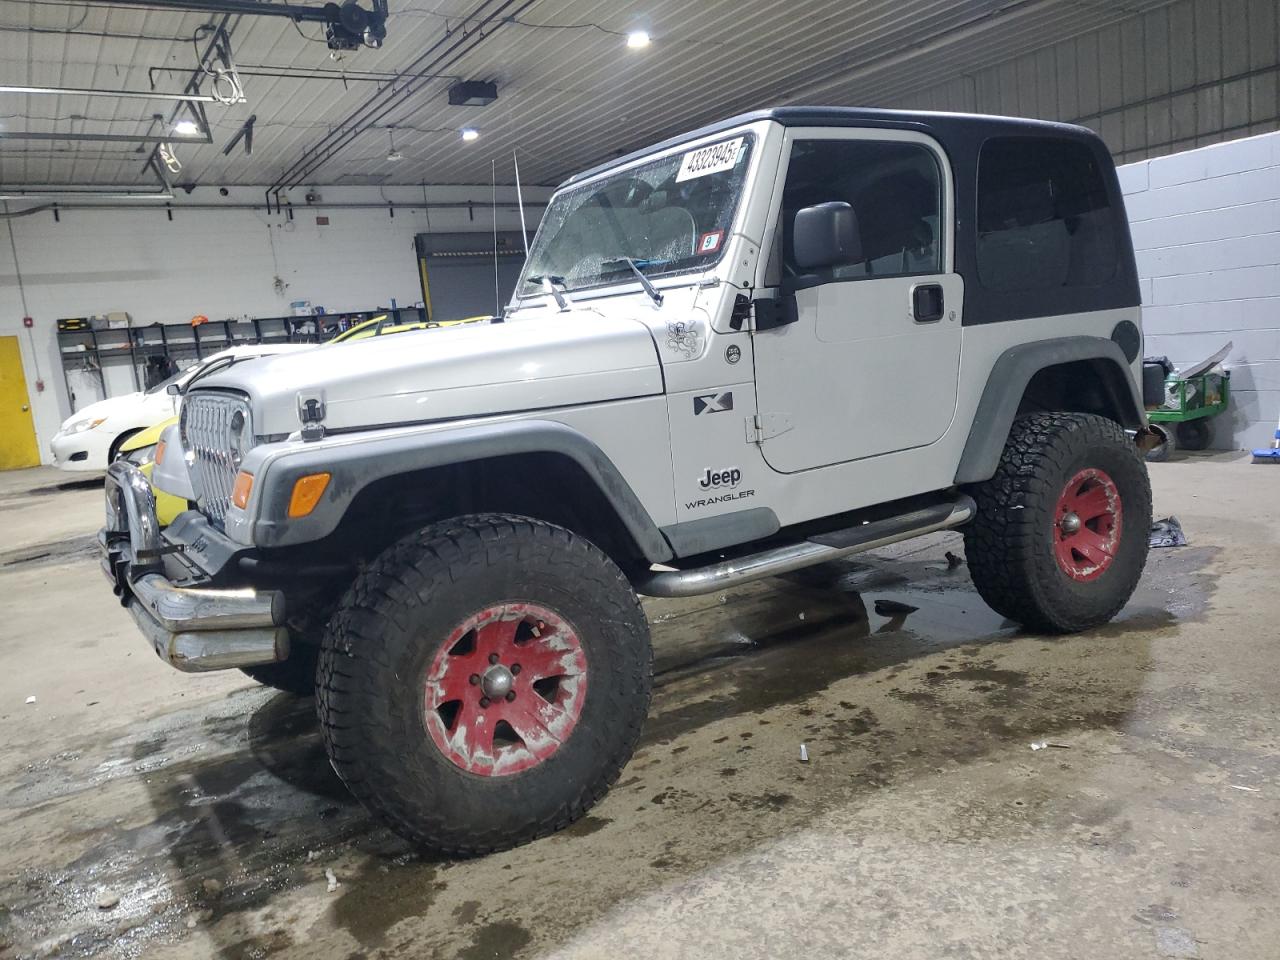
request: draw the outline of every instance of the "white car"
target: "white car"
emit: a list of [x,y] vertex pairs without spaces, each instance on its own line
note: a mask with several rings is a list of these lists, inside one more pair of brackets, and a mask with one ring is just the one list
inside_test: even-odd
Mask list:
[[[182,391],[198,377],[216,367],[221,368],[237,361],[309,348],[312,344],[272,343],[236,346],[200,360],[171,377],[147,390],[104,399],[83,408],[64,421],[50,443],[55,465],[62,470],[82,472],[104,471],[114,458],[122,443],[131,435],[175,415],[178,411]],[[173,395],[168,392],[170,385],[176,385],[179,392]]]

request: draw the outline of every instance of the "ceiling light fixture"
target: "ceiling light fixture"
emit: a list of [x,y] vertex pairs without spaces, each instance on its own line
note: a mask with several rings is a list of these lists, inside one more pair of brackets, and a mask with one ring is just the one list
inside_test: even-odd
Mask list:
[[185,136],[193,136],[200,134],[200,128],[193,120],[185,119],[176,123],[173,128],[174,133]]
[[394,132],[395,126],[388,127],[389,139],[389,151],[386,157],[387,162],[397,162],[403,159],[403,155],[396,149],[394,142]]
[[473,128],[465,128],[461,130],[461,138],[465,141],[469,142],[474,141],[479,138],[479,131]]
[[651,39],[649,33],[643,30],[636,30],[628,33],[626,43],[627,47],[631,49],[642,49],[650,45]]

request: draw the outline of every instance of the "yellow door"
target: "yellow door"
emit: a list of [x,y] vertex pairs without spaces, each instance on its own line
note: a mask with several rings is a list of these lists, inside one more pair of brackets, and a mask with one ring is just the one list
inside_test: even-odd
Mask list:
[[39,456],[30,405],[30,400],[23,371],[18,339],[13,336],[0,336],[0,470],[38,466]]

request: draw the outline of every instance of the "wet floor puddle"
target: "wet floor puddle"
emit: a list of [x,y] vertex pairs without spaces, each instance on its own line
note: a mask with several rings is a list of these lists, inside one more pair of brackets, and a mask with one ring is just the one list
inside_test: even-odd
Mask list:
[[[2,789],[0,802],[17,824],[62,820],[72,807],[81,814],[54,843],[50,862],[28,853],[28,865],[0,882],[0,955],[7,940],[22,954],[42,942],[67,955],[136,955],[148,943],[183,937],[193,917],[200,926],[269,906],[277,895],[314,881],[323,864],[341,857],[355,873],[333,899],[330,919],[366,947],[376,947],[397,920],[422,915],[445,884],[442,871],[484,869],[483,863],[454,865],[423,862],[373,824],[334,777],[325,759],[309,704],[248,688],[213,709],[179,711],[139,725],[128,737],[108,743],[84,742],[32,766]],[[995,651],[1023,635],[980,602],[963,568],[948,570],[940,546],[933,554],[888,561],[873,556],[693,600],[647,602],[655,648],[655,696],[640,752],[614,793],[641,795],[647,807],[691,811],[707,804],[676,778],[654,786],[654,764],[689,748],[680,739],[725,718],[761,715],[785,705],[799,735],[849,740],[892,736],[857,698],[828,702],[815,695],[848,678],[878,685],[879,695],[946,717],[976,692],[990,708],[975,735],[996,739],[1022,736],[1015,717],[1025,708],[1059,709],[1024,671],[1007,669]],[[1192,548],[1156,555],[1139,593],[1114,624],[1088,635],[1090,643],[1120,641],[1130,634],[1150,635],[1203,612],[1214,583],[1203,571],[1213,552]],[[786,812],[793,795],[782,789],[751,792],[730,789],[715,802],[762,817]],[[751,732],[711,742],[725,757],[715,768],[725,784],[750,775]],[[495,946],[522,947],[528,932],[487,923],[475,929],[474,957]],[[292,943],[276,931],[248,936],[225,949],[224,956],[266,956]],[[136,793],[139,803],[105,820],[95,814],[94,791]],[[610,823],[595,812],[554,840],[556,844],[591,843]],[[1086,726],[1116,722],[1117,712],[1075,713],[1061,693],[1063,721]],[[865,766],[868,778],[893,776],[893,764],[871,756]],[[878,599],[916,609],[885,615],[875,612]],[[52,866],[60,847],[82,851],[66,866]],[[121,899],[109,912],[97,906],[104,894]],[[1048,637],[1046,645],[1072,642]]]

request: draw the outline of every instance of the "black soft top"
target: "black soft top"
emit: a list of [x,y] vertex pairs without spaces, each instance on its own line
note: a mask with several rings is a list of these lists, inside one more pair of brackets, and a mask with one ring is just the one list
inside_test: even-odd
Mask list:
[[1091,130],[1074,124],[992,115],[826,106],[788,106],[755,111],[734,116],[676,136],[601,164],[570,177],[561,186],[569,185],[658,152],[701,138],[763,120],[773,121],[786,126],[822,127],[858,127],[913,130],[929,134],[940,143],[949,154],[975,152],[982,141],[994,136],[1034,135],[1093,141],[1105,152],[1101,139]]

